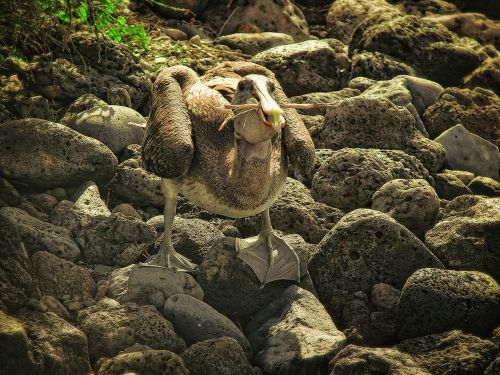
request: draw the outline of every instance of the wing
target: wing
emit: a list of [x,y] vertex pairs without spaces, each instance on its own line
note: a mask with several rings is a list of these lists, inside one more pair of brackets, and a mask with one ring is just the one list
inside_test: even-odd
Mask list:
[[154,84],[152,94],[152,105],[142,145],[142,158],[145,169],[163,178],[176,178],[185,174],[190,167],[194,152],[194,146],[192,138],[192,126],[183,91],[186,86],[196,83],[198,78],[195,72],[188,68],[180,66],[176,66],[161,71]]
[[[308,131],[299,115],[295,109],[284,109],[285,115],[286,125],[283,130],[283,134],[285,149],[290,162],[295,170],[301,174],[305,174],[313,168],[315,156],[315,147]],[[221,64],[208,72],[204,75],[204,79],[210,79],[213,77],[239,77],[251,74],[260,74],[264,75],[276,83],[275,99],[279,105],[290,102],[275,77],[274,73],[262,66],[248,62],[231,62]]]

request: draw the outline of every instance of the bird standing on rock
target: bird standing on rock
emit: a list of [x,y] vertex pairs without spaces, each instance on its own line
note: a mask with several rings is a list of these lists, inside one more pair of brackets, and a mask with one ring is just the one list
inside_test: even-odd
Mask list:
[[[295,109],[286,109],[279,107],[288,101],[273,73],[261,66],[246,62],[233,62],[219,65],[200,78],[192,69],[180,65],[161,70],[154,84],[152,106],[142,147],[142,156],[145,169],[163,178],[163,188],[166,199],[164,213],[165,227],[163,241],[158,254],[150,261],[140,266],[160,267],[187,272],[196,270],[196,265],[175,250],[172,245],[172,230],[176,209],[176,198],[179,193],[197,205],[214,213],[234,218],[246,217],[260,213],[262,217],[262,230],[258,236],[245,239],[236,239],[237,256],[252,268],[262,285],[280,279],[300,281],[300,266],[297,254],[285,241],[274,234],[270,221],[269,208],[278,197],[286,180],[289,161],[298,172],[305,173],[314,165],[314,145],[307,130]],[[258,108],[230,110],[224,107],[229,104],[253,104],[258,104]]]

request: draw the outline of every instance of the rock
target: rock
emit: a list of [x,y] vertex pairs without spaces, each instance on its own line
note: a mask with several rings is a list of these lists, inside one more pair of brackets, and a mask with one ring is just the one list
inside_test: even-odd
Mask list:
[[99,358],[115,356],[121,351],[131,346],[135,343],[146,345],[154,349],[166,349],[178,354],[186,348],[183,340],[177,336],[170,322],[161,316],[153,306],[121,305],[116,301],[108,298],[103,298],[94,305],[80,312],[78,316],[78,326],[87,336],[89,340],[89,351],[91,362],[95,363]]
[[107,103],[99,98],[93,94],[84,94],[76,99],[68,108],[65,112],[63,117],[58,121],[62,124],[69,126],[70,123],[74,121],[74,119],[78,114],[94,107],[103,105],[107,105]]
[[223,337],[225,336],[234,338],[249,356],[251,352],[251,348],[249,343],[245,336],[231,320],[223,315],[206,303],[196,298],[183,294],[177,294],[171,296],[166,300],[164,308],[164,314],[172,323],[177,333],[186,340],[187,344],[193,344],[204,340]]
[[[373,20],[363,28],[358,28],[359,35],[353,38],[349,47],[350,51],[361,50],[381,52],[399,60],[415,68],[419,75],[446,86],[460,85],[464,77],[478,67],[488,56],[484,48],[476,41],[466,38],[460,38],[448,30],[445,26],[431,22],[415,16],[403,16],[399,17],[386,13],[382,21]],[[427,63],[432,60],[432,64]]]
[[17,111],[20,118],[32,118],[49,119],[52,115],[48,100],[44,96],[35,95],[37,96],[28,97],[20,99],[17,103]]
[[140,158],[131,158],[121,163],[118,167],[116,175],[112,182],[111,187],[112,192],[125,201],[141,206],[163,206],[165,203],[165,198],[162,189],[162,182],[160,177],[146,171],[142,167]]
[[253,368],[246,357],[243,350],[236,340],[230,337],[221,337],[219,338],[205,340],[194,344],[184,351],[181,356],[186,366],[190,371],[191,375],[230,375],[234,374],[249,375],[258,375],[262,372],[257,368]]
[[0,143],[6,145],[0,149],[0,166],[3,176],[37,188],[49,188],[68,185],[76,185],[89,180],[103,183],[109,181],[115,172],[117,164],[117,159],[107,147],[92,138],[86,137],[62,125],[39,119],[21,119],[0,124]]
[[338,330],[325,309],[313,294],[297,286],[290,286],[275,300],[255,314],[246,329],[250,341],[256,353],[256,362],[265,373],[299,374],[305,371],[315,372],[326,366],[328,359],[335,355],[344,346],[345,340],[344,334]]
[[115,106],[122,107],[126,107],[130,108],[132,105],[131,98],[126,85],[118,84],[119,85],[114,84],[108,89],[107,94],[107,103]]
[[424,124],[429,133],[433,138],[437,137],[446,130],[458,124],[462,124],[467,130],[475,134],[500,147],[500,125],[498,111],[500,104],[500,98],[490,91],[474,89],[476,90],[453,88],[454,87],[445,89],[445,90],[437,102],[428,108],[423,117]]
[[450,3],[445,0],[401,0],[403,1],[398,1],[396,5],[402,9],[404,13],[413,15],[422,16],[428,16],[442,14],[451,14],[459,12],[456,6]]
[[310,188],[312,184],[312,181],[316,173],[325,162],[336,152],[330,149],[326,149],[316,148],[315,151],[315,160],[314,165],[311,169],[305,176],[301,176],[298,180]]
[[40,298],[40,304],[42,308],[46,308],[48,311],[52,312],[62,319],[69,321],[71,320],[71,316],[69,312],[66,308],[59,300],[52,296],[45,295]]
[[444,268],[441,262],[406,228],[387,215],[374,210],[364,209],[357,209],[345,215],[318,245],[309,264],[309,271],[321,301],[330,308],[337,309],[342,308],[341,303],[333,301],[346,293],[353,293],[359,291],[369,293],[374,285],[382,282],[391,285],[396,288],[401,289],[409,276],[415,271],[424,267]]
[[31,298],[40,298],[40,293],[39,289],[29,272],[31,271],[28,255],[25,248],[20,234],[17,225],[2,215],[0,215],[0,311],[11,312],[16,312],[28,303]]
[[[322,203],[315,202],[307,188],[300,182],[291,178],[288,178],[283,191],[270,208],[270,216],[273,227],[286,233],[296,233],[303,237],[308,243],[318,243],[343,215],[341,211],[328,206]],[[235,225],[242,233],[246,237],[256,235],[260,232],[261,226],[261,221],[260,214],[256,216],[239,219],[235,220]]]
[[480,66],[467,76],[464,79],[464,87],[468,88],[472,90],[479,86],[479,87],[484,88],[490,90],[494,92],[498,95],[500,95],[500,58],[496,57],[485,59]]
[[76,234],[82,227],[88,223],[88,217],[84,213],[79,210],[75,209],[75,205],[72,201],[62,200],[57,205],[50,214],[49,219],[50,223],[56,226],[62,227],[69,231],[73,234]]
[[482,44],[493,44],[498,50],[500,47],[500,23],[487,18],[484,14],[476,13],[460,13],[456,12],[455,14],[450,14],[433,17],[424,18],[427,20],[440,23],[447,27],[451,31],[462,37],[467,37],[475,39]]
[[39,208],[44,212],[50,214],[50,213],[56,205],[57,205],[58,201],[56,198],[51,195],[45,193],[41,193],[39,194],[31,194],[29,195],[29,199],[35,206]]
[[187,40],[188,38],[187,34],[183,31],[175,28],[167,28],[163,30],[165,34],[173,40],[178,41],[183,40]]
[[110,214],[112,215],[104,219],[98,218],[94,218],[84,227],[79,232],[76,237],[76,240],[81,247],[86,260],[90,263],[100,263],[110,265],[117,265],[124,266],[135,262],[139,257],[156,239],[156,232],[154,228],[148,225],[141,220],[119,214]]
[[187,273],[183,272],[174,272],[166,270],[147,268],[141,268],[136,265],[131,265],[126,267],[114,270],[111,274],[109,281],[108,295],[122,303],[132,302],[141,305],[154,305],[157,309],[162,310],[164,306],[166,299],[175,294],[186,294],[201,300],[203,299],[203,291],[193,277]]
[[132,205],[125,203],[123,203],[118,205],[113,208],[112,213],[118,213],[123,215],[126,216],[132,217],[137,219],[142,220],[142,217]]
[[473,179],[467,186],[474,194],[490,196],[491,197],[500,197],[500,183],[493,179],[488,177],[478,176]]
[[8,207],[0,208],[0,216],[6,219],[11,226],[15,227],[28,251],[31,254],[37,251],[47,251],[52,253],[63,259],[74,260],[78,258],[80,254],[80,250],[71,237],[71,233],[66,229],[41,221],[31,216],[21,209]]
[[480,338],[457,330],[447,332],[429,335],[412,339],[407,339],[396,346],[399,350],[412,356],[421,367],[428,370],[431,374],[459,374],[482,375],[485,369],[493,359],[496,349],[492,342]]
[[157,215],[152,217],[146,221],[147,224],[153,226],[157,232],[158,233],[163,233],[164,231],[164,215]]
[[91,137],[100,141],[110,148],[115,154],[119,154],[127,145],[141,143],[144,135],[146,121],[143,116],[134,110],[123,106],[113,105],[101,105],[86,110],[78,114],[72,118],[68,125],[71,128],[84,135]]
[[392,348],[373,348],[356,346],[351,344],[346,347],[341,351],[331,360],[329,366],[330,370],[329,375],[379,374],[400,374],[423,375],[431,375],[431,373],[424,369],[409,355]]
[[153,350],[152,349],[136,351],[126,352],[109,359],[105,359],[99,363],[97,375],[111,375],[134,374],[162,375],[166,374],[173,375],[190,375],[189,371],[185,366],[182,360],[178,355],[167,350]]
[[[109,89],[114,86],[124,86],[128,92],[134,109],[139,109],[145,104],[151,92],[151,81],[141,64],[138,58],[131,54],[128,47],[109,40],[100,40],[100,44],[96,46],[95,34],[91,31],[81,31],[71,34],[71,42],[73,51],[69,51],[63,47],[55,45],[51,48],[52,52],[51,56],[38,56],[29,63],[26,74],[33,78],[31,86],[35,91],[48,99],[54,109],[58,109],[66,106],[82,95],[91,93],[100,98],[106,98]],[[75,51],[80,58],[74,58]]]
[[[242,322],[246,320],[261,308],[277,298],[292,283],[286,280],[275,281],[268,284],[261,290],[260,283],[252,270],[242,261],[237,256],[233,238],[224,238],[216,241],[207,254],[197,273],[197,280],[205,293],[204,301],[221,313]],[[305,249],[294,246],[301,261],[301,278],[305,277],[308,254]]]
[[439,197],[443,199],[450,200],[462,195],[472,194],[472,192],[456,175],[449,173],[436,173],[431,175],[435,182],[436,191]]
[[57,201],[61,201],[67,198],[67,195],[65,189],[61,187],[55,187],[57,188],[50,189],[46,191],[46,193],[51,195],[57,199]]
[[76,192],[73,197],[74,205],[74,209],[79,212],[87,218],[86,222],[93,218],[102,218],[109,217],[111,213],[106,204],[101,198],[100,194],[99,189],[95,183],[91,181],[89,181],[80,186]]
[[74,297],[79,296],[82,300],[95,294],[96,286],[89,270],[81,266],[76,265],[71,262],[60,258],[50,253],[43,251],[38,251],[31,257],[33,270],[32,274],[38,284],[41,291],[44,295],[49,295],[61,299],[65,294]]
[[238,33],[220,36],[215,39],[213,43],[225,45],[233,49],[239,49],[244,53],[250,55],[254,55],[260,52],[277,46],[290,44],[294,43],[294,39],[288,34],[272,32],[263,32],[259,33]]
[[296,41],[301,41],[309,39],[309,32],[307,23],[299,7],[294,4],[291,0],[285,0],[278,2],[271,2],[264,0],[256,0],[239,7],[237,11],[230,17],[227,20],[222,29],[224,34],[231,34],[237,32],[245,32],[245,29],[252,29],[256,31],[275,32],[283,33],[289,35]]
[[443,145],[446,150],[446,155],[445,162],[450,168],[468,171],[481,176],[487,176],[498,179],[498,171],[500,163],[499,150],[496,145],[470,132],[462,124],[458,124],[443,132],[434,140]]
[[[172,243],[175,249],[193,261],[198,264],[202,262],[208,250],[217,239],[225,237],[222,233],[215,225],[200,219],[184,219],[180,217],[176,217],[174,221],[172,237]],[[163,241],[163,236],[157,240],[158,247]]]
[[410,66],[389,56],[379,52],[370,52],[364,51],[354,55],[352,58],[350,80],[357,77],[367,77],[378,81],[381,80],[388,80],[399,75],[416,75],[415,70]]
[[417,337],[429,334],[442,332],[453,328],[457,328],[482,335],[486,335],[499,323],[500,311],[500,287],[494,279],[484,273],[473,271],[459,271],[425,268],[416,271],[407,281],[402,291],[398,306],[398,315],[399,337],[403,339]]
[[323,126],[312,134],[317,147],[324,148],[339,149],[347,147],[352,147],[401,150],[418,158],[427,169],[434,172],[440,168],[445,158],[445,150],[441,145],[426,138],[418,129],[414,115],[404,107],[392,103],[378,94],[372,94],[371,87],[359,96],[342,100],[327,110]]
[[15,207],[21,204],[25,199],[12,185],[9,181],[1,177],[0,178],[0,207]]
[[385,183],[396,178],[412,179],[421,178],[431,181],[428,172],[417,158],[408,155],[401,151],[352,148],[345,148],[333,153],[323,164],[314,176],[311,192],[314,199],[330,206],[345,210],[350,210],[361,207],[366,207],[370,205],[372,195]]
[[376,191],[372,197],[372,209],[386,213],[400,223],[409,229],[418,237],[422,237],[429,227],[433,224],[437,217],[440,205],[439,198],[435,191],[426,180],[420,179],[395,179],[384,184],[381,188]]
[[473,173],[465,171],[458,170],[444,169],[443,168],[442,173],[451,174],[457,177],[466,185],[467,185],[473,180],[475,176]]
[[383,0],[335,0],[331,6],[326,17],[326,23],[329,36],[337,39],[347,44],[350,43],[351,39],[356,28],[365,20],[371,16],[375,16],[379,14],[399,15],[400,11]]
[[483,197],[469,195],[457,197],[445,207],[441,220],[430,230],[426,234],[425,242],[427,247],[442,261],[445,267],[460,270],[476,270],[488,273],[500,281],[500,260],[498,256],[500,240],[500,218],[498,214],[500,207],[500,198],[494,198],[488,199]]
[[318,91],[333,91],[342,88],[347,79],[349,64],[346,46],[340,42],[333,40],[310,40],[298,43],[275,47],[259,53],[252,58],[253,62],[264,66],[274,72],[288,97]]
[[382,283],[378,283],[373,286],[371,293],[371,301],[374,306],[379,310],[390,310],[396,306],[399,300],[401,293],[401,291],[395,288],[388,284]]
[[53,313],[37,311],[28,311],[14,319],[0,310],[0,361],[2,365],[2,371],[6,374],[26,375],[37,374],[47,374],[60,375],[75,374],[82,375],[91,373],[88,356],[87,339],[83,333]]

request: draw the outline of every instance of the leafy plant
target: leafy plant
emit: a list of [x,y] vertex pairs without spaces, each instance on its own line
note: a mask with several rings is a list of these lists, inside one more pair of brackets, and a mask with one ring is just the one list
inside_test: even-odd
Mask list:
[[36,0],[38,7],[45,13],[54,16],[61,22],[65,24],[70,24],[76,22],[94,28],[95,31],[106,35],[112,40],[118,43],[124,43],[136,47],[140,47],[148,50],[150,46],[150,38],[146,33],[143,24],[129,24],[125,17],[117,14],[119,9],[118,6],[124,0],[66,0],[63,2],[56,0]]

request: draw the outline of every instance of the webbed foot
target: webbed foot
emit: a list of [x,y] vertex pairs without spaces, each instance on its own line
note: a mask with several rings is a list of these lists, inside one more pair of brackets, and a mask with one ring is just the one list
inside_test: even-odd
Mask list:
[[296,253],[291,246],[286,243],[283,239],[274,234],[272,230],[264,230],[257,236],[244,239],[236,238],[236,246],[237,256],[249,266],[254,272],[261,283],[261,289],[268,283],[277,280],[290,280],[300,282],[300,261]]
[[188,272],[194,272],[198,270],[198,266],[189,259],[176,251],[172,246],[164,249],[162,244],[159,252],[155,255],[148,261],[144,263],[139,263],[139,267],[146,267],[165,268],[177,272],[177,271]]

